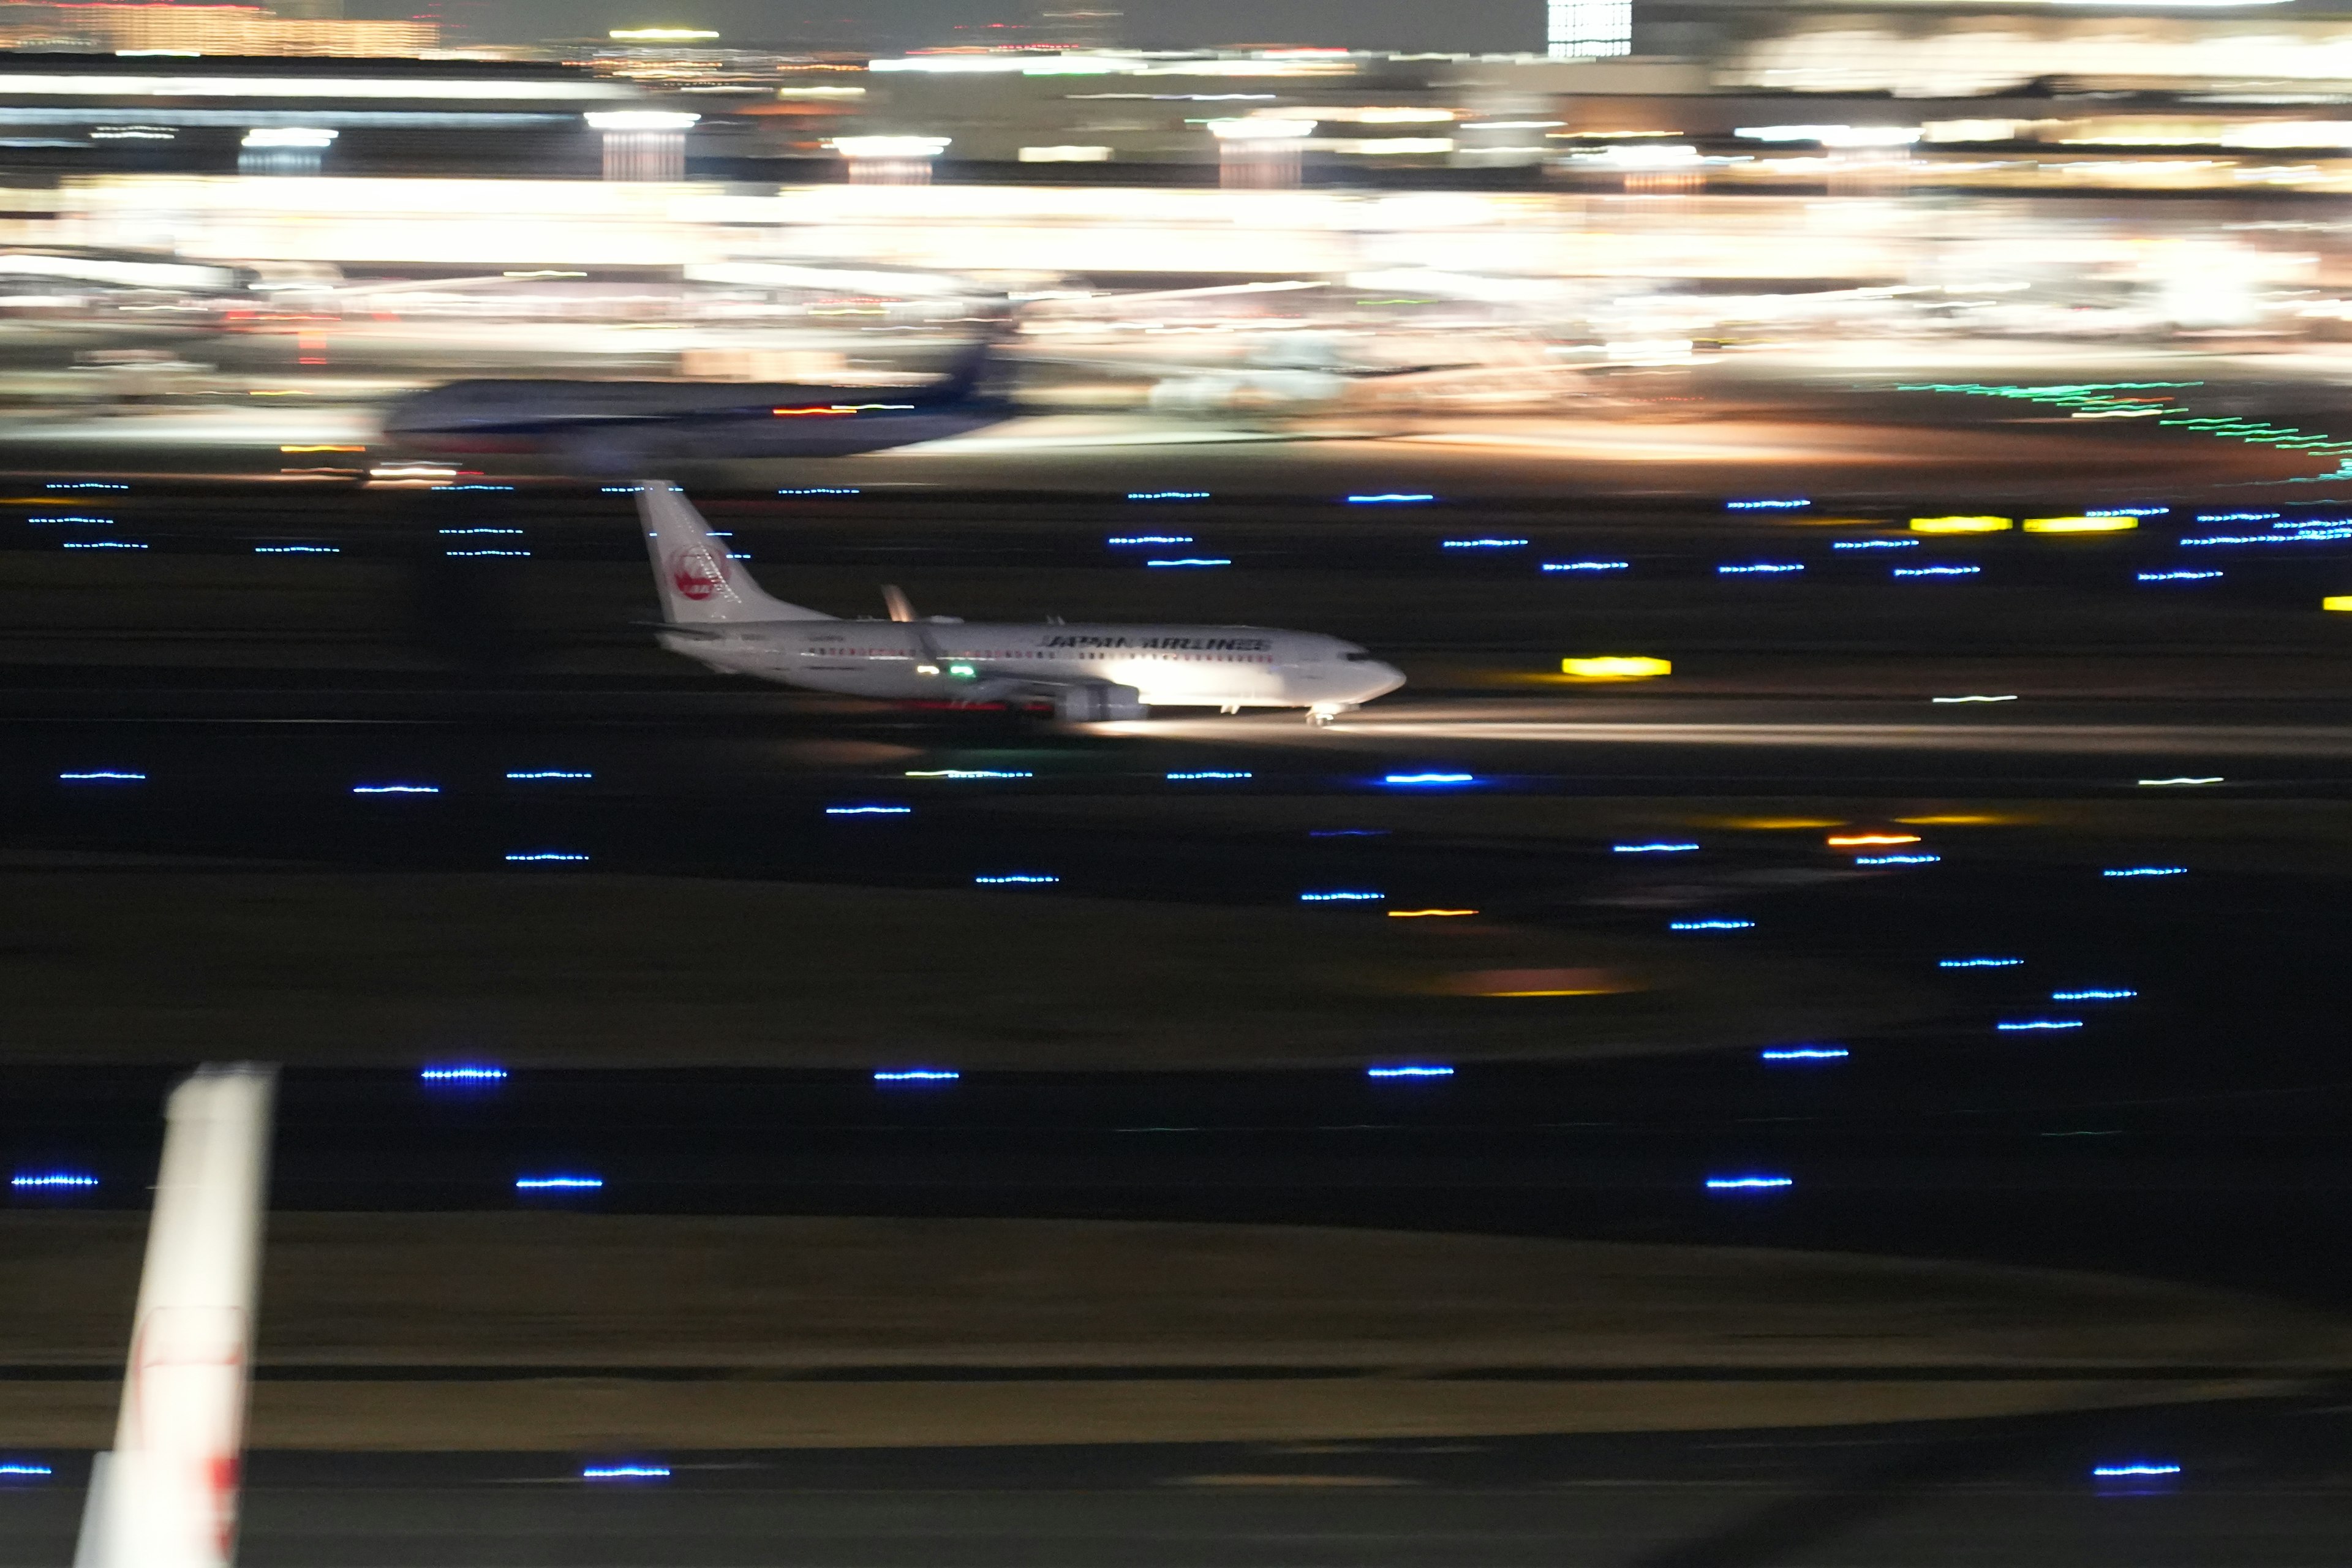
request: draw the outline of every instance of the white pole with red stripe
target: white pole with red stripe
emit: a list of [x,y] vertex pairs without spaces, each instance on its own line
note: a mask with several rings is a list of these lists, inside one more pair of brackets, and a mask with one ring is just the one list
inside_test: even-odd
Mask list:
[[205,1065],[174,1089],[166,1104],[166,1130],[114,1447],[97,1458],[76,1568],[228,1568],[233,1562],[272,1122],[275,1068],[251,1064]]

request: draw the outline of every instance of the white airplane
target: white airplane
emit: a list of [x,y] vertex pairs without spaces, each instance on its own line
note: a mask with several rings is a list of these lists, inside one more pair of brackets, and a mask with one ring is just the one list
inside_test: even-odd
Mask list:
[[969,623],[944,616],[918,617],[896,587],[883,590],[891,618],[845,620],[772,598],[760,588],[675,485],[648,480],[640,486],[638,504],[664,615],[658,636],[661,646],[724,673],[744,674],[812,689],[886,700],[985,703],[1049,700],[1061,720],[1079,721],[1139,719],[1153,705],[1214,707],[1229,714],[1251,707],[1303,708],[1318,724],[1403,685],[1403,674],[1354,645],[1322,635],[1244,626]]

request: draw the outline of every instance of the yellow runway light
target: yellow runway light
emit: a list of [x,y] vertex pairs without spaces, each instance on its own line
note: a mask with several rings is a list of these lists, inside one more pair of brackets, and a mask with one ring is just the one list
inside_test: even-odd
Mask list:
[[2102,533],[2133,531],[2139,525],[2137,518],[2117,516],[2109,517],[2071,516],[2023,520],[2022,527],[2025,531],[2046,533]]
[[1844,825],[1843,820],[1802,817],[1731,817],[1711,820],[1700,819],[1696,825],[1743,830],[1773,831],[1803,830],[1835,827]]
[[368,448],[362,445],[305,444],[301,445],[282,445],[279,448],[281,454],[290,454],[329,452],[348,453],[365,452]]
[[1977,534],[2010,531],[2014,525],[2012,520],[2001,517],[1981,516],[1948,516],[1930,518],[1913,518],[1909,524],[1910,531],[1933,534]]
[[1826,839],[1827,846],[1834,847],[1887,847],[1921,842],[1920,836],[1906,834],[1871,833],[1853,835],[1832,835]]
[[1453,995],[1499,998],[1597,995],[1616,994],[1633,988],[1606,969],[1580,967],[1475,971],[1446,975],[1438,989]]
[[2352,595],[2333,595],[2323,598],[2322,610],[2336,612],[2352,612]]
[[2016,825],[2030,822],[2031,818],[2016,816],[1984,814],[1951,814],[1948,815],[1926,816],[1895,819],[1904,826],[1988,826]]
[[1585,679],[1643,679],[1671,674],[1671,662],[1665,659],[1641,656],[1591,656],[1565,658],[1560,667],[1565,674]]
[[1475,909],[1423,909],[1419,910],[1393,910],[1387,911],[1388,918],[1454,918],[1475,916],[1480,912]]

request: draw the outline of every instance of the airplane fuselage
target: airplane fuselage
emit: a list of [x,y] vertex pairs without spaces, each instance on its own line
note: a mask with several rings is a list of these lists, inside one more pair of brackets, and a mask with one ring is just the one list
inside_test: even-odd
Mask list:
[[1142,703],[1171,706],[1347,708],[1370,700],[1403,684],[1402,674],[1352,645],[1321,635],[1243,626],[1022,624],[836,620],[749,623],[709,627],[692,635],[664,631],[663,646],[718,669],[824,691],[887,700],[993,700],[1025,691],[1081,682],[1135,687]]
[[590,459],[609,449],[624,463],[660,457],[695,458],[832,457],[873,451],[962,435],[1003,421],[1015,411],[1001,401],[965,395],[941,395],[919,389],[818,387],[780,384],[475,380],[454,383],[409,396],[388,412],[385,435],[405,447],[444,456],[546,453]]

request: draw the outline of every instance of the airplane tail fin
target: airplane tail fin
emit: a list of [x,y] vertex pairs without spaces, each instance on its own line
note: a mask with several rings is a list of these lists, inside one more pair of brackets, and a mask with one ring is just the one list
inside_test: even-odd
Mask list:
[[716,535],[677,487],[666,481],[648,479],[639,485],[638,507],[666,622],[690,625],[834,619],[821,612],[777,600],[766,594],[742,567],[730,559],[726,541]]
[[1000,363],[997,352],[1003,343],[1018,330],[1016,314],[1010,310],[991,320],[977,337],[961,348],[945,368],[940,378],[925,390],[931,398],[944,400],[962,399],[981,393]]

